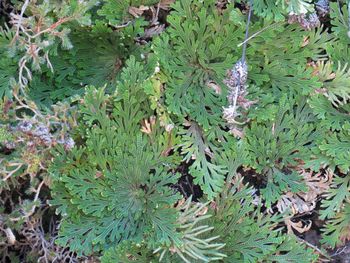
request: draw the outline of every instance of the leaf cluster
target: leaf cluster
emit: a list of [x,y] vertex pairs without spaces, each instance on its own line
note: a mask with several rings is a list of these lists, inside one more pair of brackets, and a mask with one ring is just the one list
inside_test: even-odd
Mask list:
[[[340,1],[329,3],[329,14],[320,15],[320,1],[303,0],[253,1],[179,0],[173,1],[64,0],[60,1],[25,1],[16,5],[11,22],[0,30],[0,94],[2,110],[0,124],[0,195],[19,187],[30,188],[24,202],[18,202],[12,211],[0,211],[0,242],[9,242],[7,228],[19,231],[22,225],[29,224],[39,210],[45,206],[40,199],[44,195],[60,221],[54,243],[80,258],[95,257],[106,262],[314,262],[326,253],[301,239],[315,222],[323,224],[321,246],[338,247],[350,239],[349,179],[350,133],[349,112],[350,88],[348,7]],[[235,123],[227,123],[223,113],[235,92],[237,105]],[[247,73],[247,80],[238,85],[226,86],[228,78]],[[316,16],[324,23],[305,28],[301,22]],[[237,73],[238,61],[247,63],[247,68]],[[247,23],[250,33],[244,38]]]

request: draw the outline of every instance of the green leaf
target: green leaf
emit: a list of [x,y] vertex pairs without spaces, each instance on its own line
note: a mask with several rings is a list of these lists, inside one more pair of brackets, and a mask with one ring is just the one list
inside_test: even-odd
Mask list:
[[322,238],[321,242],[330,246],[334,248],[337,246],[342,244],[344,239],[348,236],[349,232],[350,216],[350,204],[348,203],[347,202],[341,212],[338,212],[334,217],[327,221],[326,225],[325,226],[322,230]]
[[227,171],[226,167],[215,162],[215,155],[219,155],[219,149],[215,145],[206,139],[200,126],[194,122],[190,122],[187,130],[183,130],[179,133],[182,135],[181,152],[184,156],[184,160],[188,162],[193,161],[190,167],[190,173],[194,178],[194,182],[200,186],[204,193],[208,195],[208,199],[211,199],[217,195],[223,187],[225,175]]
[[344,202],[350,198],[350,178],[349,176],[343,177],[336,176],[333,180],[331,187],[326,194],[323,200],[322,201],[320,215],[320,219],[332,218],[339,212],[342,207]]

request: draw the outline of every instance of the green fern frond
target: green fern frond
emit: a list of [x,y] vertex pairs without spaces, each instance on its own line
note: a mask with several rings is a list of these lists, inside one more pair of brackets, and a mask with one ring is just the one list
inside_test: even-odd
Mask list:
[[350,70],[347,65],[341,66],[339,61],[337,70],[333,72],[332,65],[330,62],[324,63],[321,62],[318,68],[319,72],[318,75],[323,83],[323,87],[325,91],[324,93],[327,98],[333,103],[333,105],[337,107],[344,104],[348,102],[350,98]]
[[15,76],[17,75],[17,71],[18,67],[16,62],[18,58],[11,56],[11,52],[7,51],[10,46],[11,39],[13,38],[13,33],[9,29],[0,27],[0,100],[5,96],[11,98],[12,96],[11,91],[12,93],[12,85],[14,82]]
[[[243,30],[234,25],[229,18],[229,10],[225,11],[221,16],[215,6],[215,0],[204,1],[182,0],[174,3],[173,8],[174,10],[167,19],[170,25],[166,33],[159,38],[153,41],[153,49],[160,61],[160,69],[165,73],[168,78],[167,90],[165,90],[166,104],[169,112],[173,113],[183,118],[189,115],[205,129],[214,128],[222,122],[221,116],[223,107],[226,101],[224,94],[226,93],[222,80],[224,79],[226,70],[231,67],[235,58],[239,57],[233,43],[237,43],[241,38]],[[211,80],[223,87],[222,94],[217,94],[207,85]]]
[[333,217],[329,220],[327,222],[325,226],[322,231],[323,231],[322,236],[323,236],[322,241],[324,243],[334,248],[335,247],[342,244],[349,239],[349,235],[350,231],[349,227],[350,223],[350,207],[349,202],[345,203],[344,207],[341,212],[339,212]]
[[311,144],[316,136],[312,122],[314,118],[308,106],[302,101],[299,102],[297,108],[293,109],[290,105],[287,97],[282,98],[275,116],[271,121],[260,123],[253,122],[250,127],[245,130],[245,149],[247,157],[245,164],[265,176],[266,183],[266,188],[262,189],[263,195],[267,202],[268,207],[277,200],[284,191],[289,191],[296,192],[305,190],[305,186],[302,181],[300,176],[293,170],[293,166],[298,166],[298,160],[307,160],[310,155],[312,146]]
[[155,4],[159,1],[157,0],[103,0],[101,5],[98,11],[97,12],[98,15],[105,18],[108,22],[110,24],[114,26],[119,26],[123,24],[132,20],[132,16],[129,12],[129,8],[132,7],[138,7],[142,5],[145,6],[150,6]]
[[282,218],[278,216],[273,216],[266,214],[261,211],[259,206],[255,206],[253,201],[254,197],[254,193],[253,189],[245,187],[239,178],[234,179],[235,184],[232,186],[228,184],[229,187],[222,192],[214,201],[209,212],[214,214],[209,219],[210,225],[215,226],[211,234],[220,236],[219,241],[223,242],[227,245],[221,251],[228,256],[222,260],[227,263],[236,262],[286,262],[284,255],[289,255],[290,262],[298,262],[296,259],[300,260],[300,256],[306,259],[302,262],[314,262],[310,259],[317,259],[312,250],[307,250],[291,237],[282,235],[281,230],[275,227]]
[[350,177],[348,176],[342,177],[338,176],[333,179],[333,181],[331,187],[326,194],[325,197],[322,202],[321,206],[322,210],[320,212],[320,218],[323,219],[329,219],[334,217],[341,209],[345,201],[349,200],[350,196],[350,190],[349,192],[350,182]]
[[264,262],[269,262],[286,263],[284,262],[293,263],[308,263],[312,262],[313,263],[318,262],[318,255],[314,252],[312,248],[309,248],[304,244],[300,242],[293,236],[287,236],[281,244],[277,248],[275,252],[271,255],[267,256]]
[[346,173],[350,170],[349,161],[350,126],[348,122],[346,121],[339,132],[329,132],[325,134],[324,138],[320,138],[317,143],[317,147],[313,149],[315,157],[319,160],[319,163],[322,159],[323,165],[314,167],[316,169],[328,166],[333,170],[339,168],[342,172]]
[[196,184],[200,185],[204,193],[208,195],[209,200],[216,196],[217,194],[222,188],[224,184],[225,175],[227,171],[226,168],[215,161],[215,155],[218,159],[218,147],[213,143],[207,140],[201,127],[195,122],[188,123],[188,129],[180,131],[181,136],[182,134],[181,152],[184,156],[184,160],[187,162],[193,162],[190,167],[190,172],[193,177]]
[[204,223],[202,223],[212,215],[206,215],[206,204],[196,203],[192,203],[192,198],[188,198],[181,206],[178,206],[180,213],[178,220],[179,225],[178,230],[181,234],[181,245],[177,244],[173,244],[168,248],[158,248],[154,253],[160,252],[160,262],[165,257],[168,250],[172,253],[176,253],[178,257],[182,259],[184,263],[189,263],[194,261],[207,262],[223,259],[225,255],[219,251],[226,245],[224,244],[216,242],[219,236],[214,237],[202,238],[214,228]]
[[[180,196],[170,186],[176,184],[179,174],[168,172],[170,160],[175,161],[174,156],[167,162],[167,156],[162,153],[168,145],[162,141],[155,148],[149,138],[141,133],[140,121],[148,110],[147,96],[143,92],[143,84],[148,78],[148,74],[141,65],[132,58],[127,62],[128,66],[123,72],[116,93],[110,96],[105,94],[104,89],[87,88],[86,95],[81,99],[85,102],[80,106],[80,123],[82,131],[82,145],[61,157],[62,152],[57,153],[56,163],[51,167],[51,173],[56,180],[53,188],[54,204],[59,206],[58,210],[62,213],[63,219],[58,244],[69,247],[81,255],[87,255],[100,250],[106,246],[116,246],[123,240],[128,240],[136,242],[147,241],[148,247],[153,248],[172,243],[181,244],[180,235],[176,232],[178,212],[171,206],[179,200]],[[83,221],[84,227],[79,226]],[[141,111],[140,106],[145,106]]]

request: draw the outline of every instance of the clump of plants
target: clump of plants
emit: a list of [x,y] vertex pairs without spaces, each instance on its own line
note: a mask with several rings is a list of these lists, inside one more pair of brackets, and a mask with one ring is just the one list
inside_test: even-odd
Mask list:
[[0,258],[4,262],[155,262],[334,262],[347,254],[345,248],[350,240],[349,180],[350,126],[349,117],[350,83],[350,3],[345,1],[309,0],[270,1],[174,0],[148,1],[82,0],[40,1],[27,0],[23,1],[5,1],[0,6],[0,64],[0,203]]

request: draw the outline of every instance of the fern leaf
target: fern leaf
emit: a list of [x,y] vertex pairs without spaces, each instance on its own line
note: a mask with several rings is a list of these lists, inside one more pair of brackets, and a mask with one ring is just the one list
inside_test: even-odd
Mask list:
[[[215,163],[215,159],[210,157],[213,157],[217,152],[216,146],[205,139],[203,132],[200,126],[196,122],[191,122],[187,131],[186,130],[182,131],[182,146],[181,150],[184,155],[184,159],[188,162],[191,160],[194,160],[190,167],[190,172],[194,178],[194,182],[200,185],[205,194],[207,194],[209,199],[211,199],[217,195],[217,194],[222,188],[224,184],[224,180],[226,169],[224,166]],[[208,157],[209,158],[213,159],[208,161]]]
[[333,73],[332,67],[332,63],[329,62],[325,63],[321,62],[318,67],[319,71],[318,75],[324,84],[325,96],[331,101],[333,105],[337,107],[346,103],[350,100],[350,70],[345,64],[342,68],[339,61],[337,70]]
[[345,176],[347,177],[335,177],[333,180],[331,187],[326,194],[325,197],[322,202],[321,207],[322,209],[320,213],[320,217],[321,219],[332,218],[336,215],[336,213],[340,211],[340,210],[343,205],[344,201],[349,199],[350,197],[350,193],[349,189],[350,185],[350,176]]
[[7,49],[10,43],[10,41],[13,37],[13,33],[10,31],[6,29],[4,29],[0,27],[0,99],[6,96],[10,98],[12,97],[11,90],[12,92],[11,79],[14,79],[17,74],[17,67],[16,59],[10,56],[10,55]]
[[[328,220],[325,226],[322,231],[323,231],[322,237],[322,243],[324,243],[334,248],[335,247],[344,243],[345,241],[349,240],[349,234],[350,228],[349,230],[350,220],[350,206],[347,202],[341,212],[338,212],[332,219]],[[340,189],[343,190],[345,189]]]

